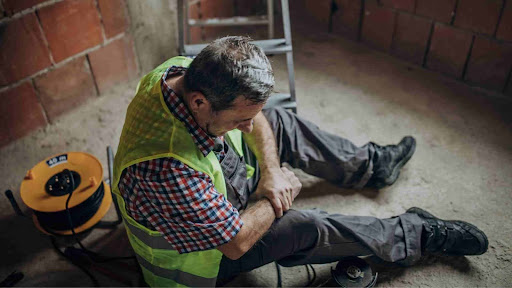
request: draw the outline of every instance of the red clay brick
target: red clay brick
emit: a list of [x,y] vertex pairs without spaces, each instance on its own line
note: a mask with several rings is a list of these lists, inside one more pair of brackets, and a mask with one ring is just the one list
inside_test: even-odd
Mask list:
[[100,44],[102,40],[101,26],[99,16],[93,0],[77,0],[73,1],[63,1],[47,7],[42,8],[39,12],[39,16],[55,62],[59,62],[64,59],[69,57],[86,49]]
[[392,53],[417,64],[422,64],[432,24],[431,20],[406,13],[399,13],[397,19],[397,24],[392,46]]
[[347,36],[353,39],[357,39],[359,32],[359,26],[361,14],[361,1],[347,0],[341,0],[337,2],[339,10],[334,13],[333,18],[333,32]]
[[508,1],[505,5],[500,23],[497,32],[496,37],[499,39],[507,40],[508,41],[512,41],[512,2]]
[[391,9],[379,6],[376,1],[367,1],[365,7],[362,31],[362,40],[367,43],[381,50],[387,51],[390,49],[395,23],[395,12]]
[[501,91],[504,89],[508,75],[512,66],[512,46],[510,45],[502,44],[484,37],[476,37],[472,50],[471,55],[466,74],[465,80],[478,85],[491,89]]
[[441,72],[459,78],[462,76],[464,66],[470,47],[472,40],[472,34],[463,30],[441,24],[436,24],[433,33],[429,52],[427,56],[427,67],[433,70]]
[[97,94],[95,88],[93,79],[85,57],[78,57],[65,65],[40,76],[35,79],[35,85],[40,94],[41,101],[47,112],[48,117],[51,123],[60,115],[78,106],[89,98]]
[[11,15],[15,13],[32,7],[43,2],[48,1],[46,0],[4,0],[3,3],[4,8],[8,15]]
[[31,13],[7,23],[0,29],[3,30],[0,42],[0,85],[5,85],[17,81],[51,65],[48,49],[44,43],[43,37],[36,17],[34,13]]
[[137,75],[137,72],[133,50],[133,44],[130,37],[123,37],[89,54],[89,58],[94,76],[100,93],[104,93],[109,88],[113,85],[131,79]]
[[392,8],[399,9],[411,12],[414,12],[415,8],[415,0],[381,0],[381,3],[385,6],[391,7]]
[[0,94],[0,115],[0,119],[3,123],[1,127],[1,134],[7,133],[7,137],[3,136],[1,142],[8,140],[13,140],[21,137],[38,128],[47,124],[41,105],[38,100],[33,87],[30,82],[25,82],[25,83],[1,93]]
[[123,0],[99,0],[98,2],[103,21],[106,37],[109,38],[123,32],[127,29],[128,22],[126,17],[125,8],[125,4]]
[[455,8],[456,0],[417,0],[416,9],[416,14],[426,16],[432,18],[437,21],[448,23],[451,21],[452,17]]
[[503,2],[503,0],[459,0],[458,6],[456,12],[454,25],[463,28],[471,29],[476,32],[485,33],[489,35],[493,34],[498,23],[498,20]]

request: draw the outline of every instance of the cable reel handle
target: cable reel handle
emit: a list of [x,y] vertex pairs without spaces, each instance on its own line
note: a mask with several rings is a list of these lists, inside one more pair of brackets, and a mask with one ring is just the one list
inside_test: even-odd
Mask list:
[[10,202],[16,214],[19,216],[25,217],[25,215],[21,210],[11,190],[8,190],[4,192],[6,196]]

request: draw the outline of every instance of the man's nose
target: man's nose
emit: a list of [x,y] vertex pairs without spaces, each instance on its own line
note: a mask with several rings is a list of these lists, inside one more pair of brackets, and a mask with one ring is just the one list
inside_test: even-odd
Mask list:
[[253,129],[253,121],[248,121],[239,125],[237,128],[241,131],[245,133],[251,133]]

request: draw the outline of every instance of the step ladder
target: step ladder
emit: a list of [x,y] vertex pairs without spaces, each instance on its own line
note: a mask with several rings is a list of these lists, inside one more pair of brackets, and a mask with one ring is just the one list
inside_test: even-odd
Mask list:
[[267,102],[265,107],[282,107],[286,109],[290,109],[295,112],[297,111],[294,74],[292,42],[288,0],[281,0],[281,5],[284,35],[284,38],[274,38],[274,0],[267,0],[267,15],[251,16],[242,17],[238,16],[225,18],[193,19],[189,19],[189,5],[197,3],[197,0],[178,0],[178,23],[179,49],[180,55],[187,56],[196,56],[203,48],[207,46],[207,43],[199,44],[185,44],[190,42],[190,27],[223,26],[268,25],[268,39],[263,40],[251,41],[256,45],[262,48],[266,55],[286,54],[289,88],[289,93],[273,93]]

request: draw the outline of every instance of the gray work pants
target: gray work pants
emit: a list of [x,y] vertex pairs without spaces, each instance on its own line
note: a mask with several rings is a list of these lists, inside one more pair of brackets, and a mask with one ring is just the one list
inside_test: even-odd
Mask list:
[[[250,250],[237,260],[231,260],[224,256],[221,262],[218,278],[220,282],[242,273],[275,261],[284,266],[292,266],[306,264],[316,264],[334,262],[345,256],[360,256],[373,254],[386,261],[410,265],[421,257],[421,243],[422,221],[416,214],[403,214],[392,218],[382,219],[371,217],[330,214],[320,210],[296,210],[290,209],[280,218],[275,220],[269,230]],[[347,140],[321,130],[315,125],[284,109],[276,108],[263,111],[273,130],[278,147],[281,162],[288,162],[292,167],[303,169],[306,173],[320,177],[345,187],[359,188],[364,186],[372,174],[372,158],[375,150],[370,143],[359,148]],[[248,183],[253,191],[258,183]],[[248,159],[255,155],[246,155]]]

